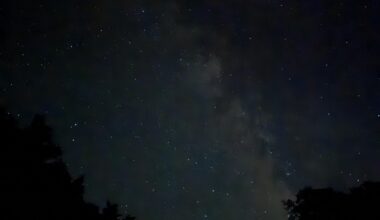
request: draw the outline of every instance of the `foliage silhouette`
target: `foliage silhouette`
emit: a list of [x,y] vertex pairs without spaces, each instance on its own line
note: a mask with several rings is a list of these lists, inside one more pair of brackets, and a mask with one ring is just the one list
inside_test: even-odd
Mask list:
[[349,193],[338,192],[330,188],[320,189],[305,188],[297,193],[295,200],[288,200],[283,202],[286,210],[288,211],[288,219],[291,220],[380,220],[380,182],[366,182],[358,187],[352,188]]
[[30,125],[25,128],[20,128],[14,118],[2,108],[0,108],[0,158],[2,193],[1,192],[2,208],[1,219],[8,220],[18,219],[41,220],[114,220],[118,219],[131,220],[136,218],[128,215],[123,218],[118,212],[117,205],[107,202],[106,206],[101,212],[96,205],[87,202],[83,200],[84,188],[83,183],[85,178],[82,176],[76,179],[71,178],[66,166],[61,157],[62,153],[60,147],[55,144],[52,139],[52,129],[46,125],[44,116],[40,115],[36,115]]

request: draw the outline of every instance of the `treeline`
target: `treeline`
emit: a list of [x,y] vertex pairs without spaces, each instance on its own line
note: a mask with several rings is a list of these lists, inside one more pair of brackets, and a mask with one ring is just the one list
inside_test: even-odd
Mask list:
[[288,219],[291,220],[380,220],[380,182],[366,182],[361,185],[352,189],[347,193],[336,191],[331,188],[318,189],[306,188],[298,192],[295,200],[290,200],[284,201],[284,205],[288,213]]
[[[2,211],[0,215],[0,219],[11,220],[133,220],[137,218],[129,215],[123,216],[118,212],[118,205],[107,202],[105,207],[101,209],[94,204],[84,201],[83,197],[84,191],[84,180],[83,176],[73,179],[69,173],[66,166],[61,157],[62,153],[60,147],[55,144],[52,139],[52,129],[46,125],[45,118],[40,115],[36,115],[30,125],[24,128],[19,126],[14,118],[2,108],[0,108],[0,152],[1,188]],[[294,200],[283,201],[284,206],[288,213],[288,220],[380,220],[380,182],[366,182],[358,187],[353,188],[347,193],[339,192],[330,188],[322,189],[306,188],[298,192]]]
[[132,220],[136,218],[128,215],[122,217],[118,211],[118,205],[107,202],[106,206],[102,209],[91,203],[84,201],[83,196],[84,192],[84,188],[83,184],[84,180],[83,176],[75,179],[70,175],[65,164],[61,158],[62,154],[60,147],[55,144],[52,139],[52,129],[46,125],[44,117],[40,115],[35,116],[31,124],[25,128],[21,128],[10,114],[2,108],[0,110],[0,150],[1,188],[2,211],[0,215],[0,219],[9,220],[17,219],[28,220],[108,220]]

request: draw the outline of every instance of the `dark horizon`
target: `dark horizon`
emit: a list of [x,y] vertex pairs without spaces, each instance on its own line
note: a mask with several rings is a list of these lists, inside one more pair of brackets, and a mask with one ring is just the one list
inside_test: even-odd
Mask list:
[[372,0],[358,1],[271,1],[263,0],[241,1],[209,1],[187,0],[159,2],[151,0],[141,1],[59,0],[6,0],[0,4],[1,23],[0,66],[0,105],[6,107],[22,126],[28,126],[35,114],[45,114],[48,125],[53,128],[53,139],[62,149],[64,162],[73,178],[85,175],[85,200],[102,207],[109,200],[118,204],[122,213],[131,213],[139,219],[170,220],[210,219],[243,220],[254,219],[271,220],[286,219],[287,214],[281,201],[292,197],[305,187],[322,188],[331,187],[342,192],[368,181],[380,181],[380,16],[380,2]]
[[[30,125],[21,128],[15,117],[4,108],[0,107],[0,124],[1,168],[3,192],[1,193],[3,202],[1,218],[9,220],[34,219],[43,220],[126,220],[137,220],[130,212],[121,212],[124,206],[107,200],[104,205],[97,205],[86,200],[84,196],[86,189],[86,180],[84,175],[73,177],[68,171],[67,166],[63,161],[61,147],[54,142],[52,134],[52,128],[48,126],[44,115],[35,115]],[[363,219],[370,220],[376,220],[380,218],[380,182],[366,181],[359,186],[350,188],[348,193],[337,191],[331,188],[314,189],[309,187],[299,190],[296,195],[281,201],[286,212],[288,220],[320,220],[324,219],[337,220],[359,220]],[[133,202],[138,198],[128,198]],[[19,206],[20,201],[26,205]]]

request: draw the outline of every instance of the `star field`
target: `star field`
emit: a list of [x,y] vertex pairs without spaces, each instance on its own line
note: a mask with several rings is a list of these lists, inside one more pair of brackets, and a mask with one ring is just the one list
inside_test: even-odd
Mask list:
[[44,113],[54,130],[55,138],[63,149],[65,162],[73,176],[85,174],[86,199],[102,206],[107,199],[119,203],[121,210],[135,215],[140,219],[168,220],[213,219],[258,219],[269,220],[286,219],[286,213],[281,202],[305,186],[346,188],[358,185],[366,180],[380,180],[380,66],[379,62],[380,40],[380,4],[376,1],[272,1],[268,0],[246,1],[109,1],[93,0],[73,1],[44,0],[32,1],[14,0],[1,3],[0,86],[0,102],[24,123],[29,123],[34,113]]

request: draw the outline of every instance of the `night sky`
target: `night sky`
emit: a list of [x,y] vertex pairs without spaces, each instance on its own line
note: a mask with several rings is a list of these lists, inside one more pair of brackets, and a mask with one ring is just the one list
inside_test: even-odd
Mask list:
[[44,113],[54,130],[54,138],[63,149],[65,162],[73,176],[85,174],[86,199],[102,206],[107,199],[120,204],[121,211],[130,213],[142,220],[191,220],[195,219],[230,220],[278,220],[287,218],[280,200],[289,198],[305,186],[345,189],[361,184],[365,180],[380,181],[380,2],[375,0],[335,1],[331,0],[311,1],[260,0],[242,1],[201,1],[53,0],[5,0],[0,5],[0,102],[24,124],[29,123],[35,113]]

